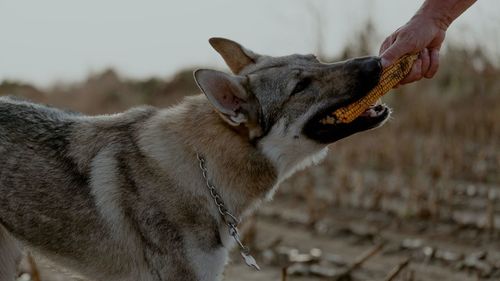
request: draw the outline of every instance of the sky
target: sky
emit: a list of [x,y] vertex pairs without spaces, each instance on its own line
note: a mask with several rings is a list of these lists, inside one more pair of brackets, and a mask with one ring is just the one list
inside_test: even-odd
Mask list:
[[[0,81],[7,79],[23,81],[45,87],[58,82],[73,82],[83,80],[90,74],[112,67],[124,76],[139,79],[152,76],[164,78],[183,68],[198,66],[224,68],[223,62],[208,44],[208,38],[216,36],[230,38],[259,53],[279,56],[294,53],[314,53],[317,49],[318,26],[321,26],[324,54],[331,56],[338,54],[345,44],[352,41],[356,31],[361,29],[368,18],[372,19],[376,27],[380,42],[394,30],[407,22],[423,1],[397,0],[235,0],[134,0],[0,0]],[[452,25],[447,35],[447,42],[459,42],[464,44],[484,46],[487,50],[498,55],[500,51],[500,0],[480,0]],[[317,20],[318,13],[321,20]]]

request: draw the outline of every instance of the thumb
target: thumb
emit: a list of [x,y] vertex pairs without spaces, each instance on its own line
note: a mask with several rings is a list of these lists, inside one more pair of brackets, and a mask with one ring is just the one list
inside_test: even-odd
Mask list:
[[402,49],[400,44],[398,44],[398,40],[396,40],[391,46],[382,53],[381,58],[381,62],[383,67],[385,68],[389,66],[394,63],[397,59],[404,55],[407,52]]

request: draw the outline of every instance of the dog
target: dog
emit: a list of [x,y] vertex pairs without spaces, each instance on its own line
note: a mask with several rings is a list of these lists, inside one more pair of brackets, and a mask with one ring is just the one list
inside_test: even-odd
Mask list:
[[[213,38],[208,41],[225,61],[233,74],[208,69],[195,70],[194,77],[203,94],[185,98],[179,105],[164,109],[146,106],[111,115],[89,116],[7,97],[0,98],[0,281],[11,281],[15,279],[17,263],[24,247],[91,280],[122,281],[209,281],[220,280],[231,248],[238,244],[237,223],[258,207],[259,203],[270,198],[282,181],[298,170],[321,161],[327,153],[328,145],[347,136],[382,125],[390,115],[390,109],[384,105],[373,106],[351,123],[325,124],[319,121],[336,109],[357,101],[368,93],[379,81],[382,70],[379,57],[365,57],[329,64],[320,62],[314,55],[294,55],[274,57],[257,54],[228,39]],[[248,252],[242,251],[248,262],[255,267]]]

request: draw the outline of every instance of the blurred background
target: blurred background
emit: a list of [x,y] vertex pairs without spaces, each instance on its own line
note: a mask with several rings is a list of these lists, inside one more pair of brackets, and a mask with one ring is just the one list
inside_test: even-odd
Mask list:
[[[245,267],[236,253],[226,272],[226,280],[500,280],[500,16],[500,1],[481,0],[457,20],[448,31],[438,75],[434,78],[400,88],[383,98],[395,111],[391,121],[380,129],[357,135],[334,144],[325,163],[302,172],[285,182],[272,202],[267,204],[244,225],[246,243],[251,245],[263,270],[257,273]],[[383,38],[408,21],[423,1],[375,0],[331,1],[324,0],[184,1],[156,1],[98,0],[76,1],[52,0],[43,1],[0,0],[0,95],[16,95],[36,101],[91,114],[118,112],[139,104],[148,104],[162,107],[179,103],[185,95],[199,94],[191,73],[196,67],[209,67],[227,70],[218,54],[209,47],[208,38],[218,36],[230,38],[259,53],[277,56],[295,53],[314,53],[324,61],[336,61],[363,55],[376,55]],[[24,260],[18,280],[50,281],[73,280],[71,275],[36,258]]]

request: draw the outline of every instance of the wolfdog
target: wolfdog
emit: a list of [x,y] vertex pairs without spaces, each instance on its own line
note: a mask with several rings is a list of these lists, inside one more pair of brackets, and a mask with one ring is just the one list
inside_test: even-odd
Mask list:
[[240,247],[246,262],[253,267],[258,267],[239,238],[237,223],[254,210],[263,199],[270,198],[278,185],[297,170],[318,162],[327,155],[327,145],[353,134],[380,126],[391,114],[386,105],[374,105],[351,123],[324,124],[320,121],[336,109],[354,102],[366,95],[379,81],[382,69],[379,57],[358,58],[332,64],[322,63],[313,55],[294,55],[274,57],[257,54],[228,39],[213,38],[208,41],[225,61],[233,74],[207,69],[195,70],[194,77],[203,94],[187,97],[179,104],[170,108],[139,107],[113,115],[89,116],[6,97],[0,99],[0,281],[11,281],[15,279],[17,263],[24,247],[91,280],[114,281],[221,280],[230,247]]

